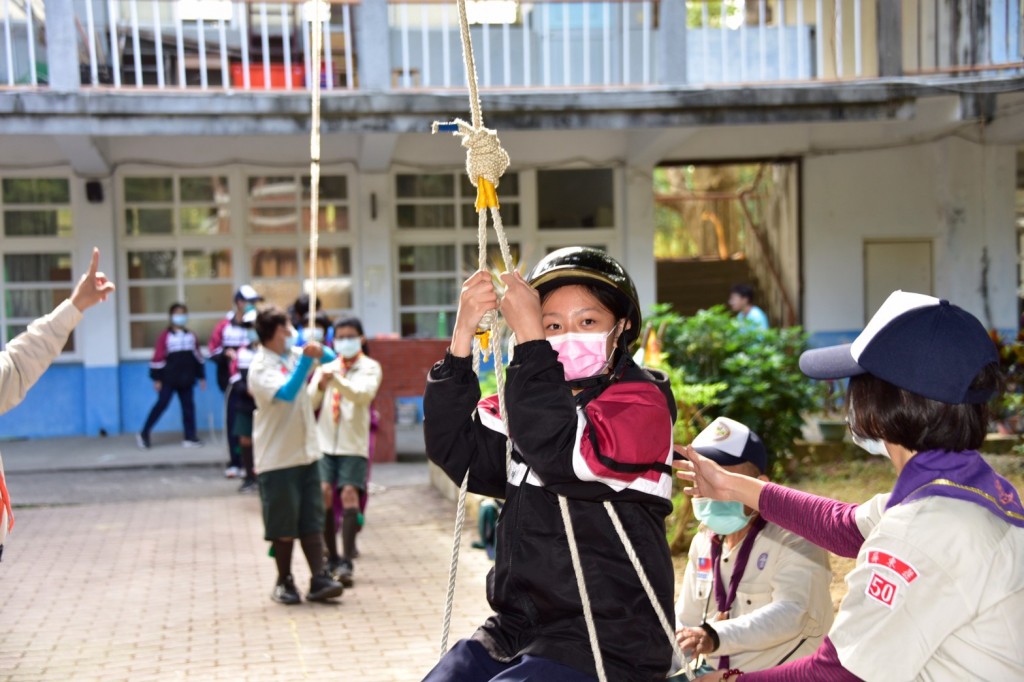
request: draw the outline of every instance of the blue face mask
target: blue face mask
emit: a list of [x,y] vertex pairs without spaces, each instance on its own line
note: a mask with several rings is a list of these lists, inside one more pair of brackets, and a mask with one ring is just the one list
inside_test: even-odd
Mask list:
[[344,358],[349,359],[356,357],[361,350],[361,343],[359,338],[340,338],[334,340],[333,346],[336,352]]
[[173,325],[180,327],[184,327],[187,323],[188,319],[188,315],[183,313],[171,315],[171,321]]
[[247,336],[249,344],[254,344],[258,342],[259,338],[257,332],[253,329],[247,329]]
[[296,344],[298,340],[298,334],[293,332],[293,333],[285,338],[285,353],[288,354],[292,351]]
[[695,517],[699,521],[705,525],[718,535],[728,535],[743,529],[749,522],[752,516],[745,513],[743,503],[712,500],[708,498],[700,498],[694,497],[691,501]]

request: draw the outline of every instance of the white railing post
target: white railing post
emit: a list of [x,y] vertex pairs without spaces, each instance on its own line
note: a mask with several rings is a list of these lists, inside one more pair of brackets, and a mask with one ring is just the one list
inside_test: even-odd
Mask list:
[[99,81],[97,49],[95,31],[95,20],[92,0],[86,0],[85,4],[87,31],[87,39],[90,73],[90,83],[95,86]]
[[153,24],[157,85],[159,89],[165,89],[165,78],[163,58],[163,49],[162,28],[160,12],[160,4],[159,0],[151,0],[151,9],[153,16]]
[[249,5],[244,3],[235,5],[239,12],[238,30],[241,49],[242,69],[242,87],[245,91],[249,91],[251,87],[249,48],[248,21],[247,17],[248,13]]
[[120,48],[115,18],[117,15],[114,0],[107,0],[108,34],[109,32],[111,61],[113,80],[115,88],[121,88],[120,57]]
[[346,88],[350,90],[354,88],[354,75],[353,50],[355,44],[352,39],[352,35],[351,26],[352,16],[349,4],[342,5],[343,28],[345,43]]
[[135,74],[135,85],[137,89],[141,89],[143,85],[143,80],[141,54],[137,0],[128,0],[133,53],[133,66]]
[[7,68],[7,84],[12,87],[15,81],[14,74],[13,43],[12,32],[10,22],[10,0],[4,0],[4,26],[5,48],[5,53]]

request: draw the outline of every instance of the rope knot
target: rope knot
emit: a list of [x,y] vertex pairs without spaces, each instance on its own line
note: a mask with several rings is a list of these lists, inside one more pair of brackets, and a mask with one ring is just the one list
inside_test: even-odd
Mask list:
[[498,207],[496,191],[501,177],[510,165],[510,157],[501,145],[496,131],[482,126],[476,128],[459,118],[453,122],[445,124],[435,122],[432,126],[432,132],[449,131],[454,135],[460,137],[462,146],[467,149],[466,170],[472,185],[478,189],[477,211],[487,207]]

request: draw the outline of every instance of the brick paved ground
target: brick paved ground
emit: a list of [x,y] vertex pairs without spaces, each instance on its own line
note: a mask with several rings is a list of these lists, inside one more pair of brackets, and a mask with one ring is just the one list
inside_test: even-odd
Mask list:
[[[19,509],[15,531],[0,565],[0,680],[292,680],[319,679],[387,681],[420,679],[436,659],[450,550],[453,507],[424,483],[390,487],[372,500],[366,528],[360,535],[355,587],[346,591],[337,605],[308,604],[286,607],[269,601],[276,571],[263,540],[258,497],[230,493],[198,498]],[[452,641],[471,632],[488,614],[483,584],[489,564],[483,552],[468,548],[475,529],[469,528],[463,539],[462,559],[452,627]],[[293,567],[300,593],[308,589],[309,571],[297,545]]]

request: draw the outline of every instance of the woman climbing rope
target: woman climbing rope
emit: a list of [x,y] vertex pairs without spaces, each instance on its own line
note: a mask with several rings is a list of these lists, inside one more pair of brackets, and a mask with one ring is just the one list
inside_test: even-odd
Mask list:
[[[427,455],[458,484],[469,471],[469,491],[506,499],[499,521],[495,566],[488,580],[488,599],[495,612],[470,639],[459,641],[427,676],[425,680],[595,680],[602,668],[613,681],[665,679],[673,653],[659,618],[672,608],[673,572],[663,521],[671,509],[672,427],[676,406],[665,377],[636,367],[627,349],[640,330],[640,312],[634,284],[620,264],[599,250],[573,246],[547,255],[524,280],[518,273],[501,275],[506,291],[499,308],[517,341],[504,386],[508,427],[514,447],[507,476],[506,435],[496,396],[480,401],[479,384],[471,366],[472,340],[485,313],[500,305],[490,275],[479,270],[463,284],[450,352],[429,373],[424,402]],[[615,509],[657,600],[653,602],[617,536],[606,502]],[[567,499],[568,519],[560,513],[559,495]],[[579,585],[574,564],[582,567]]]

